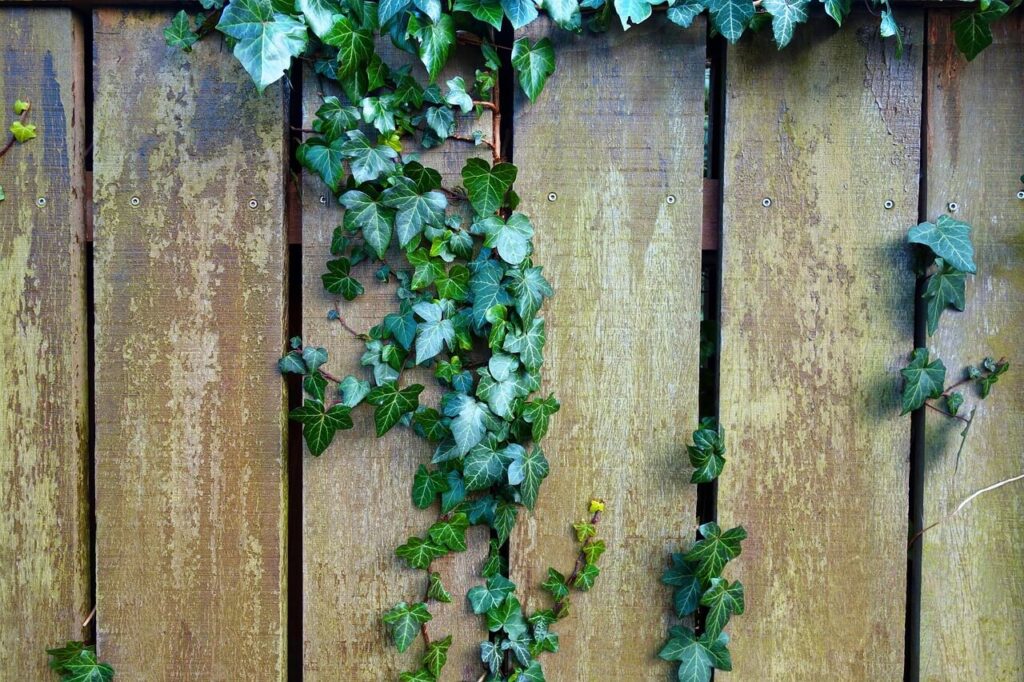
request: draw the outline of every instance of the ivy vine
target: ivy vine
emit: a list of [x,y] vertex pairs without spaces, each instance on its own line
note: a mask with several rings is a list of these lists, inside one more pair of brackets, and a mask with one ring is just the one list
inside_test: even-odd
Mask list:
[[[23,144],[36,137],[36,125],[27,122],[27,117],[31,107],[30,102],[20,99],[15,100],[12,106],[14,112],[17,117],[9,126],[10,137],[7,142],[0,150],[0,158],[4,157],[16,143]],[[6,195],[2,185],[0,185],[0,203],[6,199]]]

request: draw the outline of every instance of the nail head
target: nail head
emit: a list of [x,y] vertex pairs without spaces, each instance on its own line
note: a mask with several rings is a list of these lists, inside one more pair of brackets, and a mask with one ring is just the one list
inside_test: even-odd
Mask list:
[[249,208],[251,209],[255,209],[258,207],[258,203],[256,199],[251,199],[248,203]]
[[1018,191],[1016,195],[1018,200],[1024,200],[1024,190],[1020,190],[1022,191]]
[[133,207],[138,207],[141,203],[141,199],[137,196],[132,196],[129,203]]
[[555,202],[557,199],[557,194],[554,192],[550,192],[547,197],[549,202]]
[[668,195],[666,198],[666,203],[670,205],[674,204],[676,201],[676,199],[674,195]]
[[323,205],[327,204],[327,200],[325,195],[321,195],[319,198],[319,203]]
[[768,197],[766,197],[762,199],[761,203],[763,207],[767,208],[771,206],[772,204],[772,199]]
[[956,212],[960,209],[958,203],[954,202],[949,202],[947,206],[949,212]]
[[886,210],[890,210],[895,207],[893,206],[895,205],[893,200],[889,199],[884,202],[884,207]]
[[36,202],[37,206],[42,207],[46,206],[47,200],[45,197],[39,197]]

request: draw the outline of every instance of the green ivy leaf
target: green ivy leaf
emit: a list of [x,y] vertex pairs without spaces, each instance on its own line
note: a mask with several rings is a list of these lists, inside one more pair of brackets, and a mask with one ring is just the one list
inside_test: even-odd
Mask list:
[[309,371],[302,359],[301,352],[295,351],[291,351],[281,358],[278,362],[279,371],[283,374],[297,374],[304,375]]
[[569,589],[564,575],[553,568],[549,567],[547,578],[542,582],[541,587],[552,595],[553,599],[557,602],[561,601],[567,598],[569,594]]
[[548,430],[551,415],[557,413],[560,408],[560,404],[551,394],[546,398],[528,402],[524,404],[522,415],[524,420],[532,425],[532,439],[536,442],[544,438]]
[[707,0],[708,9],[714,28],[731,43],[737,42],[742,35],[748,23],[754,15],[755,11],[752,0]]
[[459,264],[453,264],[447,271],[437,275],[436,284],[439,297],[459,302],[467,300],[469,296],[470,273],[466,266]]
[[522,612],[520,603],[514,595],[509,595],[499,604],[487,611],[486,616],[489,631],[494,632],[504,630],[511,639],[519,639],[527,633],[528,627]]
[[467,515],[463,512],[459,512],[452,515],[450,519],[439,521],[432,525],[428,532],[430,537],[433,542],[454,552],[462,552],[466,550],[467,544],[465,535],[469,525]]
[[953,32],[956,45],[968,61],[972,60],[982,51],[992,43],[991,23],[1004,15],[1010,10],[1010,6],[1001,0],[992,0],[987,7],[983,5],[977,9],[960,14],[952,23],[951,27]]
[[695,470],[691,477],[691,483],[707,483],[718,477],[724,468],[725,462],[725,447],[724,434],[719,428],[706,428],[702,427],[693,432],[693,445],[687,447],[690,462]]
[[424,603],[415,603],[410,606],[404,602],[399,602],[396,606],[384,614],[383,619],[387,625],[397,649],[400,653],[406,651],[419,634],[421,625],[430,621],[432,617]]
[[511,187],[517,177],[517,170],[515,166],[509,163],[498,163],[492,168],[485,160],[473,157],[468,159],[462,170],[462,178],[470,201],[474,210],[482,216],[488,216],[495,213],[504,203],[505,195]]
[[497,534],[499,543],[504,544],[508,539],[515,525],[517,517],[517,509],[515,505],[500,499],[495,507],[493,527]]
[[332,192],[337,192],[345,175],[343,163],[345,158],[342,149],[345,143],[344,139],[337,139],[330,141],[324,138],[314,137],[297,146],[296,157],[301,165],[314,172],[325,182]]
[[518,355],[523,366],[532,371],[539,369],[543,362],[542,351],[546,339],[543,318],[534,318],[527,331],[516,330],[507,335],[502,346],[504,350]]
[[559,27],[565,30],[576,32],[580,32],[581,22],[580,4],[578,0],[540,0],[539,5]]
[[31,106],[29,102],[20,99],[16,99],[13,105],[13,110],[16,115],[20,115],[25,112],[30,110]]
[[741,526],[733,528],[723,533],[717,523],[711,522],[699,526],[699,532],[704,539],[699,541],[688,551],[683,555],[684,561],[695,563],[695,571],[700,579],[707,584],[712,578],[719,577],[723,568],[727,562],[737,557],[741,552],[741,541],[747,538],[746,530]]
[[316,36],[322,39],[329,33],[334,24],[335,15],[342,13],[342,7],[334,0],[295,0],[295,7],[303,16],[305,20]]
[[366,401],[375,406],[374,419],[377,437],[382,436],[392,428],[404,414],[414,411],[418,405],[418,397],[425,387],[418,384],[411,385],[404,389],[398,390],[396,382],[392,381],[373,388],[366,396]]
[[684,28],[689,28],[692,24],[693,20],[703,12],[706,7],[704,0],[682,0],[671,3],[667,11],[667,17],[671,22]]
[[449,635],[442,639],[433,641],[429,644],[423,659],[423,663],[430,673],[435,678],[439,677],[441,672],[447,661],[447,655],[452,643],[452,637]]
[[431,258],[426,250],[420,248],[407,254],[408,261],[415,268],[410,287],[414,290],[421,290],[433,284],[437,278],[444,274],[445,270],[444,263],[439,259]]
[[825,11],[840,27],[851,10],[851,0],[824,0]]
[[360,123],[360,113],[355,107],[343,105],[336,96],[326,96],[323,103],[316,112],[312,125],[313,130],[319,133],[330,142],[344,137],[347,132],[355,128]]
[[703,588],[700,580],[695,573],[693,565],[685,560],[681,553],[673,553],[671,559],[672,565],[663,572],[662,583],[675,587],[673,598],[673,604],[678,617],[686,617],[696,612],[703,592]]
[[[192,47],[199,39],[198,35],[192,30],[189,15],[184,10],[180,10],[175,16],[171,23],[165,28],[163,32],[166,44],[171,47],[176,47],[181,49],[186,52],[190,52]],[[16,109],[15,113],[21,113]]]
[[413,307],[414,311],[423,321],[417,325],[416,346],[416,364],[420,364],[438,355],[442,350],[445,344],[450,348],[454,345],[455,331],[452,321],[448,319],[442,319],[442,308],[438,303],[420,302]]
[[670,639],[659,653],[659,657],[668,661],[679,661],[678,679],[682,682],[708,682],[711,678],[711,668],[726,671],[732,670],[731,658],[727,648],[728,636],[724,633],[719,634],[717,638],[713,638],[704,633],[698,639],[690,629],[674,625],[669,631]]
[[531,321],[543,304],[544,299],[552,296],[554,292],[551,286],[543,276],[541,267],[525,267],[510,270],[508,274],[508,290],[515,299],[516,309],[522,319],[527,322]]
[[340,196],[340,201],[346,208],[346,221],[360,229],[367,244],[378,258],[383,259],[392,239],[392,231],[393,212],[380,201],[372,199],[369,195],[359,190],[351,190]]
[[731,583],[724,579],[716,578],[711,580],[711,586],[701,599],[700,604],[708,608],[705,624],[705,631],[710,639],[716,639],[723,630],[731,615],[741,615],[744,611],[744,592],[742,584],[738,581]]
[[902,395],[902,410],[901,415],[906,414],[923,406],[926,400],[938,397],[942,394],[945,380],[946,369],[940,358],[929,363],[929,354],[926,348],[918,348],[913,351],[911,362],[906,368],[901,369],[901,373],[905,380]]
[[589,538],[594,536],[596,532],[596,526],[590,522],[584,521],[572,523],[578,542],[583,543]]
[[[418,508],[425,509],[429,507],[440,493],[447,489],[446,476],[442,471],[431,471],[421,464],[414,475],[411,494],[414,505]],[[437,539],[430,535],[436,542]]]
[[399,674],[399,682],[435,682],[435,679],[431,672],[425,668],[420,668],[419,670],[412,672],[404,672]]
[[424,570],[428,569],[432,561],[448,553],[446,549],[430,540],[413,536],[409,538],[406,543],[396,548],[395,553],[398,557],[404,559],[411,568]]
[[495,248],[501,259],[512,265],[518,265],[525,258],[532,253],[532,239],[534,232],[532,225],[528,219],[522,213],[515,213],[506,221],[497,216],[490,216],[473,224],[472,231],[476,233],[485,235],[484,245],[490,248]]
[[481,653],[481,660],[488,668],[492,675],[497,675],[500,669],[504,659],[504,655],[498,644],[488,641],[484,641],[480,643]]
[[599,567],[595,564],[587,562],[577,575],[573,583],[574,587],[582,591],[589,591],[593,586],[600,572]]
[[508,481],[510,485],[519,485],[522,502],[527,508],[532,510],[535,506],[540,485],[550,472],[549,463],[539,447],[534,447],[530,452],[523,450],[521,456],[513,458],[508,470]]
[[447,393],[442,402],[442,409],[445,415],[452,418],[450,426],[456,446],[458,457],[466,454],[482,440],[487,430],[487,422],[492,418],[485,404],[479,402],[470,396],[458,393]]
[[925,222],[909,229],[908,241],[929,247],[937,257],[942,258],[952,267],[966,273],[976,273],[976,267],[973,260],[974,254],[970,236],[971,225],[941,214],[935,223]]
[[327,261],[326,265],[328,272],[321,275],[324,288],[331,293],[341,295],[346,300],[350,301],[365,292],[361,283],[350,275],[350,261],[346,258]]
[[451,595],[445,588],[441,580],[440,574],[436,571],[430,573],[427,594],[428,598],[444,603],[451,603],[452,599]]
[[36,126],[33,124],[24,124],[20,121],[17,120],[11,123],[9,130],[12,134],[15,140],[19,143],[24,143],[37,137],[36,132]]
[[400,246],[404,248],[413,238],[422,233],[425,225],[443,225],[447,200],[441,192],[437,191],[420,192],[411,178],[399,177],[395,179],[395,184],[384,191],[381,196],[384,205],[397,209],[396,228]]
[[964,400],[963,395],[959,392],[954,392],[946,397],[946,403],[949,413],[955,416],[958,414],[960,408],[963,404]]
[[586,562],[589,564],[595,564],[599,558],[606,550],[606,546],[603,540],[595,540],[586,544],[585,544],[581,550],[586,558]]
[[359,380],[349,374],[341,382],[339,386],[339,391],[342,398],[342,404],[351,407],[356,407],[370,391],[370,386],[367,381]]
[[[555,54],[552,44],[548,38],[541,38],[533,45],[528,38],[524,37],[514,41],[511,59],[512,64],[521,87],[531,102],[535,102],[548,79],[555,72]],[[617,8],[620,1],[627,2],[636,2],[647,6],[648,15],[650,11],[650,5],[644,0],[616,0]],[[477,211],[484,214],[490,211]]]
[[338,75],[343,78],[354,74],[369,63],[374,51],[374,39],[373,32],[357,25],[352,19],[339,15],[335,15],[333,24],[322,38],[325,44],[338,48]]
[[772,24],[775,41],[779,48],[785,47],[792,39],[796,24],[807,22],[807,7],[810,0],[764,0],[764,9],[772,15]]
[[500,0],[501,7],[515,30],[519,29],[535,20],[538,15],[537,8],[533,0]]
[[306,48],[308,36],[305,24],[295,17],[275,11],[271,0],[233,0],[224,9],[216,29],[237,41],[233,51],[235,56],[250,75],[259,91],[263,92],[267,86],[279,80],[290,66],[292,58],[301,54]]
[[516,585],[502,575],[498,574],[489,578],[485,585],[475,586],[468,591],[467,597],[474,614],[481,615],[502,604],[508,596],[514,592]]
[[944,310],[951,306],[958,310],[963,311],[966,305],[965,288],[965,273],[953,268],[941,258],[936,258],[937,269],[928,279],[926,289],[923,295],[926,304],[927,314],[927,332],[929,336],[935,333],[941,315]]
[[467,491],[484,490],[497,483],[503,478],[509,459],[504,450],[497,450],[492,439],[487,439],[472,448],[465,457],[463,465],[463,471],[464,483]]
[[450,15],[445,14],[439,17],[438,21],[423,23],[414,15],[410,15],[407,31],[408,35],[414,37],[418,43],[417,54],[427,70],[430,82],[436,81],[448,59],[455,42],[455,30],[454,23]]
[[49,665],[52,670],[60,675],[63,682],[110,682],[114,677],[114,670],[109,664],[99,662],[92,646],[86,646],[80,641],[68,641],[63,647],[45,650],[50,658]]
[[488,317],[488,313],[497,306],[503,306],[513,301],[507,290],[502,284],[505,270],[503,265],[493,260],[488,260],[476,266],[475,270],[471,268],[470,289],[473,301],[473,308],[472,312],[474,324],[479,327],[486,322],[492,322]]
[[412,0],[380,0],[378,7],[378,19],[379,25],[383,27],[389,21],[394,17],[398,15],[404,10],[412,4]]
[[289,414],[290,419],[303,423],[303,437],[312,455],[319,456],[325,451],[332,441],[335,434],[338,430],[350,429],[353,425],[350,415],[351,408],[337,403],[326,410],[321,400],[307,399],[302,405],[292,410]]
[[540,663],[534,659],[526,668],[519,672],[519,675],[515,682],[546,682]]
[[651,3],[646,0],[614,0],[614,7],[619,17],[624,31],[630,27],[630,22],[634,25],[638,25],[651,16]]
[[346,134],[349,139],[341,145],[341,153],[350,161],[352,174],[357,183],[373,182],[381,176],[394,170],[394,161],[398,156],[396,150],[387,145],[373,145],[367,137],[359,130],[350,130]]

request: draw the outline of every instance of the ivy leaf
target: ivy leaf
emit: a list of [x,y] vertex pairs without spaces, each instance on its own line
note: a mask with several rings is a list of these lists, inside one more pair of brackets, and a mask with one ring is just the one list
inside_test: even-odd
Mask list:
[[455,552],[462,552],[466,550],[467,546],[465,534],[469,526],[467,515],[463,512],[459,512],[452,515],[450,519],[439,521],[432,525],[428,532],[432,541],[441,546]]
[[955,416],[958,414],[960,408],[963,404],[964,400],[963,395],[959,392],[954,392],[946,397],[946,405],[949,413]]
[[399,676],[399,682],[435,682],[435,678],[427,668],[421,668],[414,672],[402,672]]
[[224,9],[216,29],[237,41],[232,52],[252,78],[259,92],[263,92],[267,86],[279,80],[290,66],[292,57],[300,55],[306,48],[308,36],[305,24],[295,17],[275,11],[271,0],[233,0]]
[[741,615],[744,611],[744,592],[742,584],[738,581],[731,583],[724,579],[716,578],[711,580],[711,586],[701,599],[701,605],[708,607],[705,630],[709,638],[717,638],[723,630],[731,615]]
[[593,586],[600,572],[599,567],[595,564],[587,562],[577,575],[573,583],[574,587],[582,591],[589,591]]
[[952,267],[966,273],[976,273],[976,267],[973,260],[974,254],[970,236],[971,226],[942,214],[935,223],[925,222],[909,229],[908,242],[925,245]]
[[13,110],[15,114],[19,116],[25,112],[30,110],[31,106],[30,102],[19,99],[16,99],[13,105]]
[[444,274],[444,263],[439,259],[431,258],[425,249],[420,248],[407,254],[408,261],[415,268],[410,287],[414,290],[421,290],[433,284],[438,277]]
[[549,567],[547,578],[541,583],[541,587],[552,595],[553,599],[557,602],[564,600],[569,594],[569,589],[564,575],[553,568]]
[[435,22],[422,23],[415,15],[411,15],[408,24],[407,33],[416,39],[418,45],[417,54],[427,70],[430,82],[435,82],[440,74],[443,67],[447,62],[452,48],[455,42],[455,32],[454,23],[450,15],[444,14]]
[[460,75],[447,81],[449,91],[445,96],[445,102],[453,107],[458,107],[463,114],[467,114],[471,112],[473,108],[473,99],[467,91],[465,81]]
[[333,25],[322,38],[325,44],[338,48],[338,75],[342,78],[352,76],[361,68],[368,64],[374,52],[373,32],[356,25],[352,19],[336,14]]
[[470,396],[458,393],[447,393],[442,401],[442,408],[445,415],[452,418],[450,426],[455,443],[458,456],[462,456],[467,453],[482,440],[487,430],[486,424],[491,416],[487,407]]
[[470,271],[464,265],[458,264],[454,264],[446,272],[439,274],[436,280],[436,285],[439,297],[459,302],[467,300],[469,296]]
[[963,311],[966,303],[965,292],[965,273],[953,268],[940,257],[936,261],[937,270],[928,279],[926,289],[923,296],[926,303],[927,315],[927,332],[929,336],[935,333],[941,315],[944,310],[951,306],[958,310]]
[[360,118],[359,112],[355,107],[343,105],[336,96],[327,96],[315,115],[312,125],[313,130],[323,135],[325,139],[332,142],[337,139],[342,138],[349,130],[353,129],[359,124]]
[[446,344],[450,349],[454,344],[455,332],[452,320],[442,319],[442,307],[436,303],[422,302],[414,305],[414,312],[424,321],[418,324],[416,339],[416,364],[420,364],[438,355]]
[[332,141],[318,137],[313,137],[300,144],[296,151],[296,157],[301,165],[317,174],[333,192],[337,192],[345,175],[343,166],[344,156],[342,149],[345,141],[339,138]]
[[497,483],[504,477],[509,458],[504,451],[496,449],[493,439],[487,439],[473,447],[465,457],[463,465],[464,484],[467,491],[484,490]]
[[301,353],[293,350],[288,353],[278,361],[279,371],[283,374],[305,374],[309,371],[302,359]]
[[589,538],[594,536],[596,532],[596,526],[590,522],[584,521],[572,523],[578,542],[583,543]]
[[326,265],[328,272],[321,275],[324,288],[331,293],[341,295],[346,300],[351,300],[364,293],[364,289],[359,281],[350,276],[350,260],[345,258],[328,261]]
[[62,676],[62,681],[77,682],[110,682],[114,677],[114,670],[109,664],[99,662],[93,647],[78,641],[68,641],[63,647],[45,650],[50,658],[49,664],[51,669]]
[[539,14],[533,0],[501,0],[500,3],[505,14],[508,18],[514,29],[519,29],[535,20]]
[[359,130],[351,130],[346,133],[349,139],[340,147],[342,153],[350,162],[353,176],[357,183],[372,182],[378,179],[382,175],[394,170],[394,160],[398,155],[395,149],[387,145],[372,145],[369,139]]
[[534,660],[523,670],[519,674],[516,682],[546,682],[540,663],[538,661]]
[[406,543],[396,548],[395,553],[398,557],[404,559],[411,568],[425,570],[429,567],[433,560],[447,554],[447,550],[441,546],[428,539],[423,539],[414,536],[409,538]]
[[381,201],[375,200],[365,193],[359,190],[351,190],[340,196],[340,202],[347,208],[346,219],[361,230],[367,244],[378,258],[383,259],[391,241],[392,235],[392,224],[393,214],[391,210],[386,208]]
[[380,0],[378,7],[378,24],[383,27],[385,24],[404,10],[412,3],[412,0]]
[[488,668],[492,675],[497,675],[500,669],[504,659],[503,652],[497,644],[489,641],[484,641],[480,643],[481,653],[481,660]]
[[542,267],[528,267],[517,269],[511,269],[508,274],[509,283],[508,287],[509,291],[515,298],[516,309],[522,319],[526,322],[531,321],[542,305],[545,298],[551,297],[554,293],[550,283],[542,276]]
[[474,211],[482,216],[488,216],[494,213],[503,205],[505,195],[515,181],[517,174],[516,166],[504,162],[496,164],[492,169],[485,160],[475,157],[468,159],[462,170],[462,178]]
[[455,0],[454,11],[467,12],[476,19],[491,26],[500,31],[503,22],[504,16],[500,0]]
[[[447,489],[446,476],[442,471],[431,471],[421,464],[414,475],[411,494],[414,505],[420,509],[426,509],[432,504],[438,494]],[[431,533],[432,539],[437,540]]]
[[880,28],[880,35],[884,38],[895,37],[896,41],[896,48],[895,52],[897,59],[901,58],[903,53],[903,37],[891,8],[886,8],[881,13]]
[[549,474],[549,463],[539,447],[534,447],[531,452],[522,451],[522,455],[513,459],[509,466],[508,477],[510,485],[519,485],[521,498],[525,506],[532,510],[535,505],[540,485],[545,477]]
[[707,483],[718,477],[724,468],[725,462],[725,449],[724,435],[719,428],[702,428],[693,432],[693,445],[687,447],[690,463],[695,469],[691,477],[691,483]]
[[440,574],[436,571],[430,573],[427,594],[428,598],[444,603],[451,603],[452,599],[451,595],[445,588],[441,580]]
[[24,143],[37,137],[36,132],[36,126],[33,124],[24,124],[20,121],[16,121],[12,122],[9,129],[17,143]]
[[731,671],[731,658],[727,648],[728,637],[724,632],[712,639],[706,632],[698,639],[690,629],[674,625],[669,631],[670,639],[657,655],[664,660],[681,662],[678,674],[679,682],[708,682],[711,678],[711,669],[714,668],[725,671]]
[[423,664],[434,678],[439,677],[442,669],[446,665],[447,659],[448,651],[452,643],[452,636],[448,635],[444,639],[432,641],[428,646],[423,659]]
[[926,348],[918,348],[913,351],[911,362],[907,367],[900,370],[905,380],[902,395],[902,416],[922,407],[927,399],[938,398],[942,394],[945,380],[946,369],[940,358],[929,363],[929,354]]
[[540,368],[543,362],[542,351],[546,338],[544,328],[544,321],[540,318],[534,318],[527,331],[517,330],[508,334],[503,343],[503,350],[517,354],[523,366],[532,371]]
[[438,225],[443,224],[447,200],[441,192],[437,191],[420,192],[411,178],[399,177],[395,179],[395,184],[384,191],[381,196],[384,205],[397,209],[396,226],[400,246],[404,248],[413,238],[421,233],[425,225]]
[[499,543],[504,544],[508,539],[515,525],[517,517],[517,510],[516,506],[503,500],[499,500],[495,509],[493,527],[497,533]]
[[485,585],[475,586],[468,591],[467,597],[474,614],[481,615],[502,604],[506,598],[514,592],[516,585],[501,574],[497,574],[488,579]]
[[835,21],[837,25],[841,26],[846,16],[848,16],[851,10],[851,0],[824,0],[825,12]]
[[705,8],[705,4],[704,0],[678,0],[671,4],[667,11],[667,17],[671,22],[684,28],[689,28],[696,17],[702,13]]
[[296,0],[296,9],[301,13],[316,36],[323,39],[334,25],[334,15],[341,14],[342,10],[335,0]]
[[630,27],[630,21],[633,25],[637,25],[651,16],[651,3],[646,0],[614,0],[614,7],[619,17],[624,31]]
[[780,49],[788,44],[792,39],[796,24],[807,22],[807,6],[810,0],[764,0],[764,9],[772,15],[773,32],[776,44]]
[[662,579],[663,583],[676,588],[673,595],[673,605],[678,616],[682,618],[690,615],[697,611],[703,591],[701,582],[694,571],[693,566],[683,558],[681,553],[673,553],[671,559],[672,565],[663,572]]
[[720,576],[722,569],[728,561],[740,555],[741,551],[741,541],[747,538],[746,530],[741,526],[733,528],[723,533],[717,523],[711,522],[699,526],[699,532],[704,539],[699,541],[688,551],[683,555],[684,561],[695,563],[695,571],[699,578],[706,583],[713,578]]
[[466,492],[462,474],[458,471],[450,471],[447,476],[446,480],[448,488],[442,495],[441,509],[443,513],[449,513],[466,499]]
[[992,0],[986,8],[984,2],[977,10],[961,13],[951,25],[956,45],[968,61],[972,60],[982,51],[991,44],[993,39],[990,24],[1005,14],[1010,10],[1010,6],[1001,0]]
[[349,374],[341,382],[339,386],[339,391],[342,397],[342,404],[351,407],[356,407],[371,390],[368,381],[359,380]]
[[742,35],[748,23],[754,15],[755,11],[752,0],[707,0],[707,5],[714,28],[731,43],[735,43]]
[[[533,45],[528,38],[524,37],[514,41],[511,61],[521,87],[531,102],[535,102],[548,79],[555,72],[555,54],[552,44],[548,38],[541,38]],[[644,0],[616,0],[617,8],[620,1],[627,2],[636,2],[646,5],[649,15],[651,6]]]
[[406,651],[419,634],[421,625],[430,621],[432,617],[424,603],[415,603],[410,606],[403,601],[384,614],[383,619],[387,625],[397,649],[400,653]]
[[488,312],[497,306],[503,306],[513,301],[507,290],[502,284],[505,269],[502,264],[492,260],[488,260],[477,266],[475,270],[471,269],[470,288],[473,300],[473,308],[472,312],[474,324],[480,327],[486,322],[493,322],[488,319]]
[[[166,44],[171,47],[176,47],[181,49],[186,52],[190,52],[192,47],[199,39],[198,35],[192,30],[189,16],[184,10],[180,10],[175,16],[171,23],[165,28],[163,32]],[[16,110],[16,113],[22,113]]]
[[490,216],[473,224],[473,232],[485,234],[484,246],[491,248],[495,248],[501,259],[512,265],[517,265],[532,252],[532,239],[534,232],[532,225],[525,215],[518,213],[513,213],[507,221],[497,216]]
[[311,372],[314,372],[328,360],[328,353],[324,347],[306,346],[302,352],[302,356],[304,363]]
[[595,564],[599,558],[606,550],[606,546],[603,540],[595,540],[586,544],[585,544],[581,550],[586,558],[586,562],[589,564]]
[[580,31],[581,21],[581,17],[580,8],[578,0],[540,0],[540,6],[561,29],[576,32]]
[[513,639],[518,639],[527,633],[528,627],[522,612],[520,603],[514,595],[509,595],[500,603],[488,611],[486,615],[488,629],[492,632],[503,630]]
[[332,441],[335,434],[338,430],[350,429],[353,425],[350,415],[351,408],[337,403],[326,410],[321,400],[307,399],[302,406],[295,408],[289,414],[290,419],[303,423],[303,437],[312,455],[319,456],[325,451]]
[[396,382],[392,381],[376,387],[367,394],[366,401],[375,406],[374,417],[377,437],[382,436],[394,426],[404,414],[414,411],[418,405],[418,397],[424,387],[418,384],[411,385],[404,389],[398,390]]
[[541,440],[546,434],[549,428],[550,416],[558,412],[560,404],[551,394],[546,398],[525,403],[522,414],[523,419],[528,423],[532,424],[532,439],[536,442]]

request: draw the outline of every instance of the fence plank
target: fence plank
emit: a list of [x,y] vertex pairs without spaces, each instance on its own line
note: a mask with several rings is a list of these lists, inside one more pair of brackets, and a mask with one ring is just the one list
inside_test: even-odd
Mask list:
[[525,592],[530,610],[551,605],[538,587],[549,565],[569,574],[576,549],[570,524],[584,516],[590,496],[603,497],[609,505],[599,533],[609,546],[594,593],[575,597],[572,614],[560,629],[562,652],[544,661],[548,680],[628,679],[663,680],[669,665],[654,658],[670,623],[670,592],[658,583],[662,567],[692,534],[696,508],[684,445],[697,420],[705,49],[703,24],[684,31],[657,18],[623,33],[618,27],[603,35],[576,36],[538,24],[528,30],[532,39],[547,34],[555,45],[558,67],[537,103],[532,106],[518,93],[513,156],[520,170],[516,188],[536,227],[536,261],[556,292],[545,311],[547,339],[543,392],[553,391],[563,404],[543,445],[553,471],[543,486],[535,514],[521,513],[511,548],[512,578]]
[[[973,389],[964,392],[969,404],[978,403],[977,419],[957,466],[960,424],[929,414],[925,471],[924,523],[936,522],[974,491],[1023,472],[1024,462],[1019,445],[1024,441],[1024,382],[1020,370],[1021,331],[1024,326],[1024,252],[1021,239],[1024,205],[1016,193],[1023,189],[1024,129],[1020,116],[1024,92],[1024,19],[1017,14],[994,25],[995,42],[970,64],[957,52],[950,30],[951,15],[935,13],[929,17],[926,211],[930,220],[947,211],[949,201],[960,205],[955,217],[973,224],[978,276],[968,279],[966,313],[947,313],[930,343],[947,365],[949,383],[959,380],[966,365],[977,364],[985,354],[1010,359],[1011,369],[994,388],[991,397],[982,403]],[[923,535],[921,653],[921,678],[928,680],[974,679],[997,680],[1019,679],[1024,673],[1024,485],[1017,483],[977,498],[961,514]]]
[[[906,228],[917,222],[922,20],[920,12],[903,12],[908,53],[898,60],[877,36],[877,18],[852,16],[841,31],[833,31],[824,16],[798,31],[793,45],[779,53],[766,35],[729,50],[727,62],[723,238],[721,416],[731,435],[731,460],[720,480],[718,508],[724,528],[743,523],[751,536],[729,573],[747,586],[748,612],[731,622],[736,679],[897,679],[902,678],[908,501],[909,417],[899,417],[898,368],[904,365],[913,342],[913,279],[904,244]],[[896,204],[892,210],[882,208],[888,198]]]
[[162,32],[170,13],[102,10],[95,13],[95,188],[97,588],[99,650],[126,679],[283,679],[285,650],[284,541],[285,521],[284,386],[275,366],[284,342],[284,138],[282,87],[272,87],[261,97],[218,39],[203,42],[189,55],[165,46]]
[[86,301],[82,150],[84,122],[84,58],[81,26],[68,10],[0,9],[0,31],[18,39],[0,52],[0,104],[8,114],[16,98],[32,103],[26,121],[37,126],[38,139],[11,148],[2,161],[5,200],[0,206],[0,393],[0,504],[0,646],[4,654],[4,674],[14,679],[46,679],[50,674],[44,649],[83,636],[81,624],[90,609],[90,557],[88,515],[88,409]]
[[[425,573],[409,569],[393,552],[411,536],[423,534],[438,514],[436,506],[422,512],[411,505],[410,488],[417,466],[429,462],[430,447],[410,430],[400,426],[383,438],[376,438],[371,409],[361,408],[353,414],[354,429],[340,434],[331,449],[319,458],[303,457],[304,671],[307,680],[396,678],[400,671],[414,670],[423,650],[419,641],[402,655],[391,645],[381,621],[382,614],[400,601],[421,601],[426,587]],[[378,283],[372,275],[380,264],[365,262],[352,269],[366,289],[365,295],[348,304],[325,291],[321,282],[334,228],[341,224],[344,210],[318,177],[305,172],[302,187],[303,255],[303,331],[306,342],[328,348],[331,373],[369,378],[368,370],[358,362],[365,346],[336,321],[328,320],[325,314],[338,303],[346,323],[364,332],[398,307],[393,284]],[[487,528],[475,527],[467,533],[468,551],[433,562],[454,600],[452,604],[429,603],[434,618],[428,627],[434,640],[452,634],[454,642],[441,680],[453,682],[479,677],[479,642],[488,637],[480,619],[469,610],[464,595],[476,581],[487,550]],[[420,154],[421,162],[440,171],[447,187],[461,184],[461,168],[469,156],[491,157],[488,149],[453,141]],[[308,70],[304,83],[304,127],[308,128],[321,102],[322,83]],[[472,49],[454,56],[440,82],[458,74],[471,83],[475,63]],[[441,395],[431,371],[412,369],[405,373],[427,387],[420,402],[435,405]],[[489,113],[480,119],[464,119],[460,135],[481,129],[491,139],[491,118]],[[409,57],[382,49],[382,55],[392,65],[408,62]],[[414,74],[420,82],[427,82],[423,67],[415,66]],[[396,248],[389,260],[393,265],[401,257]]]

